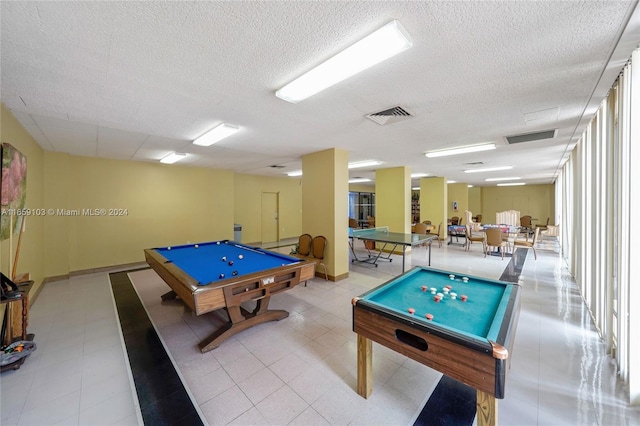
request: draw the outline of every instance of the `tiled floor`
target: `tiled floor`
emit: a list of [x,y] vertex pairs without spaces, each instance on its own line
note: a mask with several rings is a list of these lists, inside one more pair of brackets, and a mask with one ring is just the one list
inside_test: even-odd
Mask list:
[[[202,354],[195,345],[217,325],[211,318],[192,316],[179,301],[160,302],[160,295],[169,289],[151,269],[129,274],[205,423],[244,425],[374,425],[411,425],[439,380],[441,374],[374,343],[374,393],[367,401],[355,394],[356,370],[355,334],[351,330],[351,298],[400,274],[400,257],[392,262],[382,262],[378,268],[367,265],[351,264],[350,277],[335,284],[318,278],[272,298],[271,307],[287,309],[291,315],[282,321],[262,324],[239,334],[212,351]],[[1,425],[69,425],[142,424],[142,419],[132,383],[107,274],[95,274],[47,284],[31,309],[30,328],[38,347],[21,369],[0,375]],[[640,408],[628,408],[615,373],[615,365],[605,353],[575,286],[554,249],[555,243],[542,241],[545,250],[538,250],[537,262],[530,252],[522,272],[523,296],[522,307],[505,399],[499,401],[499,425],[640,425]],[[510,260],[482,256],[480,246],[475,244],[467,254],[461,246],[433,247],[432,267],[498,279]],[[426,265],[426,250],[418,247],[408,259],[414,265]]]

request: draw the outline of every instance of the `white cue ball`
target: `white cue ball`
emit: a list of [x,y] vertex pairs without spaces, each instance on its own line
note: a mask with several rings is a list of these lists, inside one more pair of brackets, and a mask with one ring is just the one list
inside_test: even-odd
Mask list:
[[218,242],[216,242],[217,245],[221,245],[220,244],[219,240]]
[[196,249],[200,247],[199,246],[198,244],[194,244],[196,245],[194,246]]
[[171,247],[167,247],[167,250],[171,250]]
[[241,254],[237,257],[240,259],[243,259],[244,256]]

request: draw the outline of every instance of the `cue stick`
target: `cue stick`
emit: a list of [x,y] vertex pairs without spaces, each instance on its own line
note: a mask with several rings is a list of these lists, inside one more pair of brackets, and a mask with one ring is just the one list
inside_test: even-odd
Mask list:
[[19,256],[21,245],[21,239],[24,231],[26,219],[26,216],[22,216],[20,228],[17,245],[16,250],[16,254],[14,260],[11,278],[12,281],[15,281],[15,279],[17,267]]

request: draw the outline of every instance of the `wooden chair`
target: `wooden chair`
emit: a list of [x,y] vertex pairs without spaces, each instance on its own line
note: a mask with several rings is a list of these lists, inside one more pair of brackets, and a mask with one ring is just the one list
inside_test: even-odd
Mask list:
[[525,215],[520,217],[520,221],[521,231],[529,233],[532,229],[532,217],[529,215]]
[[465,251],[469,251],[471,243],[474,242],[481,242],[483,246],[483,251],[486,257],[486,236],[485,234],[481,235],[473,235],[472,233],[471,226],[472,225],[468,224],[464,227],[466,227],[466,236],[467,240],[466,242]]
[[417,234],[427,234],[428,228],[428,226],[424,223],[417,223],[414,227],[414,233]]
[[480,214],[477,215],[473,217],[474,222],[479,223],[483,222],[482,221],[482,215]]
[[504,252],[507,242],[503,240],[503,233],[501,229],[496,227],[492,228],[488,228],[485,232],[486,236],[485,257],[490,248],[494,247],[500,250],[501,256],[504,261]]
[[430,232],[432,231],[427,231],[427,234],[430,235],[434,235],[437,237],[437,241],[439,245],[439,247],[442,247],[442,240],[440,239],[440,235],[442,228],[442,222],[438,225],[437,232],[435,233]]
[[524,240],[520,240],[516,239],[513,243],[514,245],[514,249],[517,247],[521,247],[528,248],[532,249],[534,254],[534,260],[537,260],[537,256],[535,248],[535,245],[539,236],[541,229],[540,227],[536,227],[535,231],[534,232],[533,238],[530,242],[528,239]]
[[368,226],[372,228],[375,227],[375,217],[369,215],[367,216],[368,222]]
[[358,224],[357,220],[353,218],[349,218],[349,225],[347,225],[351,228],[358,228]]
[[291,254],[297,257],[303,259],[307,258],[311,254],[312,236],[309,234],[301,234],[299,238],[296,250],[296,252]]
[[547,230],[549,225],[550,218],[548,217],[545,224],[543,225],[536,224],[536,229]]
[[[317,236],[313,238],[311,248],[311,254],[312,256],[308,259],[315,261],[317,265],[324,267],[325,280],[329,281],[328,280],[327,266],[324,264],[324,260],[325,248],[327,243],[327,239],[323,236]],[[306,281],[305,284],[306,287]]]
[[460,219],[459,217],[455,216],[454,215],[451,219],[451,225],[459,225]]

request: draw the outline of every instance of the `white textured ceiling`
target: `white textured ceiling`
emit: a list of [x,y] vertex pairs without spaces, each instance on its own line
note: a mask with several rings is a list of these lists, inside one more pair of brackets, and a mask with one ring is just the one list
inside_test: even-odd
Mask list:
[[[350,1],[92,2],[1,1],[1,100],[44,149],[81,155],[155,162],[173,150],[190,154],[182,164],[227,169],[242,173],[279,176],[301,167],[301,155],[331,148],[347,149],[351,161],[374,159],[385,162],[380,167],[410,166],[411,170],[483,186],[486,177],[519,176],[527,183],[551,183],[640,38],[637,1],[502,1],[442,2]],[[398,19],[412,36],[413,48],[297,104],[290,104],[273,95],[280,87],[393,19]],[[424,158],[424,151],[492,141],[499,145],[496,151],[433,159]],[[223,121],[241,126],[241,132],[210,147],[196,147],[190,141]],[[400,104],[416,117],[383,127],[363,117]],[[504,136],[558,128],[556,139],[507,145]],[[470,162],[482,162],[485,166],[514,165],[513,171],[464,174]],[[351,176],[375,177],[374,169],[351,170]]]

